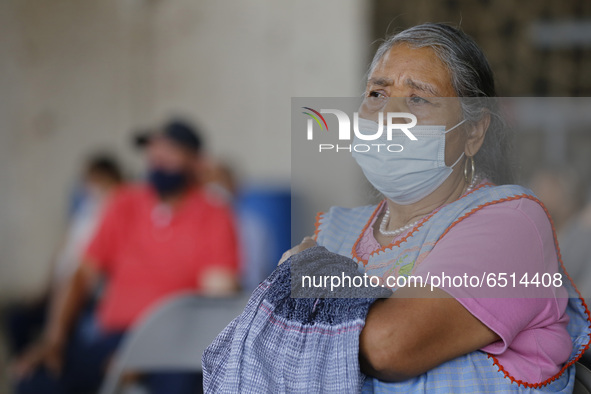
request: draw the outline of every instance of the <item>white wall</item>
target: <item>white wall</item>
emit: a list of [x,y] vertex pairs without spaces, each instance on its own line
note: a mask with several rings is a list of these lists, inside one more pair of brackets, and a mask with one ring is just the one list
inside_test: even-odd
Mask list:
[[136,173],[141,169],[141,160],[129,147],[130,131],[164,119],[168,115],[179,114],[194,118],[208,133],[207,142],[213,153],[234,162],[242,178],[285,182],[290,176],[290,100],[292,96],[355,96],[361,92],[363,74],[368,57],[367,10],[364,0],[292,1],[262,0],[239,1],[153,0],[56,0],[49,2],[29,0],[7,0],[0,3],[0,297],[21,294],[40,287],[48,269],[48,263],[62,231],[66,197],[82,157],[97,148],[113,148]]

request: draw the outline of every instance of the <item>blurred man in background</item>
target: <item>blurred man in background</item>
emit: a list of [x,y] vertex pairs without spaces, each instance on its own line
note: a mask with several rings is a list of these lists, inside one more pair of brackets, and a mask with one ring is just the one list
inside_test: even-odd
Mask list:
[[[199,181],[195,173],[196,161],[200,160],[201,140],[192,127],[185,122],[173,121],[145,139],[148,170],[147,183],[123,188],[112,200],[99,227],[84,256],[82,263],[65,286],[64,294],[51,312],[41,340],[22,357],[15,367],[18,393],[75,393],[93,391],[99,386],[109,360],[124,334],[150,307],[171,294],[186,291],[215,295],[232,294],[237,288],[237,243],[231,210],[223,201],[199,187]],[[165,372],[146,375],[144,382],[151,393],[193,393],[199,389],[200,379],[197,374]],[[91,335],[69,335],[85,300],[99,276],[104,277],[106,284],[104,294],[98,306],[98,325]]]

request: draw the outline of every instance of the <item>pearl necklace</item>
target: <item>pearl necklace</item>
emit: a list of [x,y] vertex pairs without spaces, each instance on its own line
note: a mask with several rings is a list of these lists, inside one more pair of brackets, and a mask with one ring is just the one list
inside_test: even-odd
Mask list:
[[[409,230],[418,224],[423,218],[423,216],[414,222],[411,223],[392,231],[387,231],[386,229],[390,216],[390,212],[388,207],[385,213],[380,225],[379,230],[380,234],[384,236],[390,237],[394,237],[405,232]],[[472,181],[468,187],[467,186],[466,193],[471,192],[475,186],[479,183],[479,176],[474,176]]]

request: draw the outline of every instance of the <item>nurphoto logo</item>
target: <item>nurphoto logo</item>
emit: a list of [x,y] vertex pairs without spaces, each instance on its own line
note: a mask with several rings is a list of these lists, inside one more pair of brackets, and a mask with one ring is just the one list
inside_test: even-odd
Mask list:
[[[331,114],[335,116],[338,123],[338,141],[350,141],[352,137],[351,129],[353,130],[354,135],[357,140],[366,141],[370,141],[383,140],[384,131],[386,132],[386,141],[391,141],[394,129],[402,131],[407,138],[412,141],[418,140],[409,129],[416,126],[417,119],[414,114],[403,112],[379,112],[377,122],[371,133],[363,133],[368,131],[367,128],[360,127],[360,120],[358,111],[353,113],[353,127],[351,128],[351,123],[349,115],[342,110],[334,109],[321,109],[318,111],[309,107],[302,107],[305,111],[301,112],[309,117],[307,121],[307,140],[312,141],[314,138],[315,123],[321,132],[329,132],[328,124],[323,114]],[[359,143],[344,145],[324,143],[319,143],[319,152],[330,151],[367,152],[372,149],[383,150],[394,153],[401,152],[403,148],[402,144],[369,143]],[[404,123],[397,123],[401,119],[407,119],[411,121]]]

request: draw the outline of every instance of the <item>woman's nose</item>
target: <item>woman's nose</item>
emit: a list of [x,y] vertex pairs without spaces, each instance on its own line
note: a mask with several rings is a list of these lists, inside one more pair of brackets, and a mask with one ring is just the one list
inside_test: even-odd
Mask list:
[[[409,106],[408,108],[406,97],[390,97],[384,106],[383,111],[387,113],[410,113]],[[392,118],[392,123],[408,123],[408,118],[404,117],[399,117],[395,118]]]
[[[362,118],[378,122],[378,119],[386,120],[385,113],[410,113],[406,100],[402,97],[377,98],[371,97],[366,97],[362,104],[359,113]],[[402,117],[392,118],[392,123],[408,123],[408,118]],[[384,114],[381,118],[379,115],[380,113]]]

